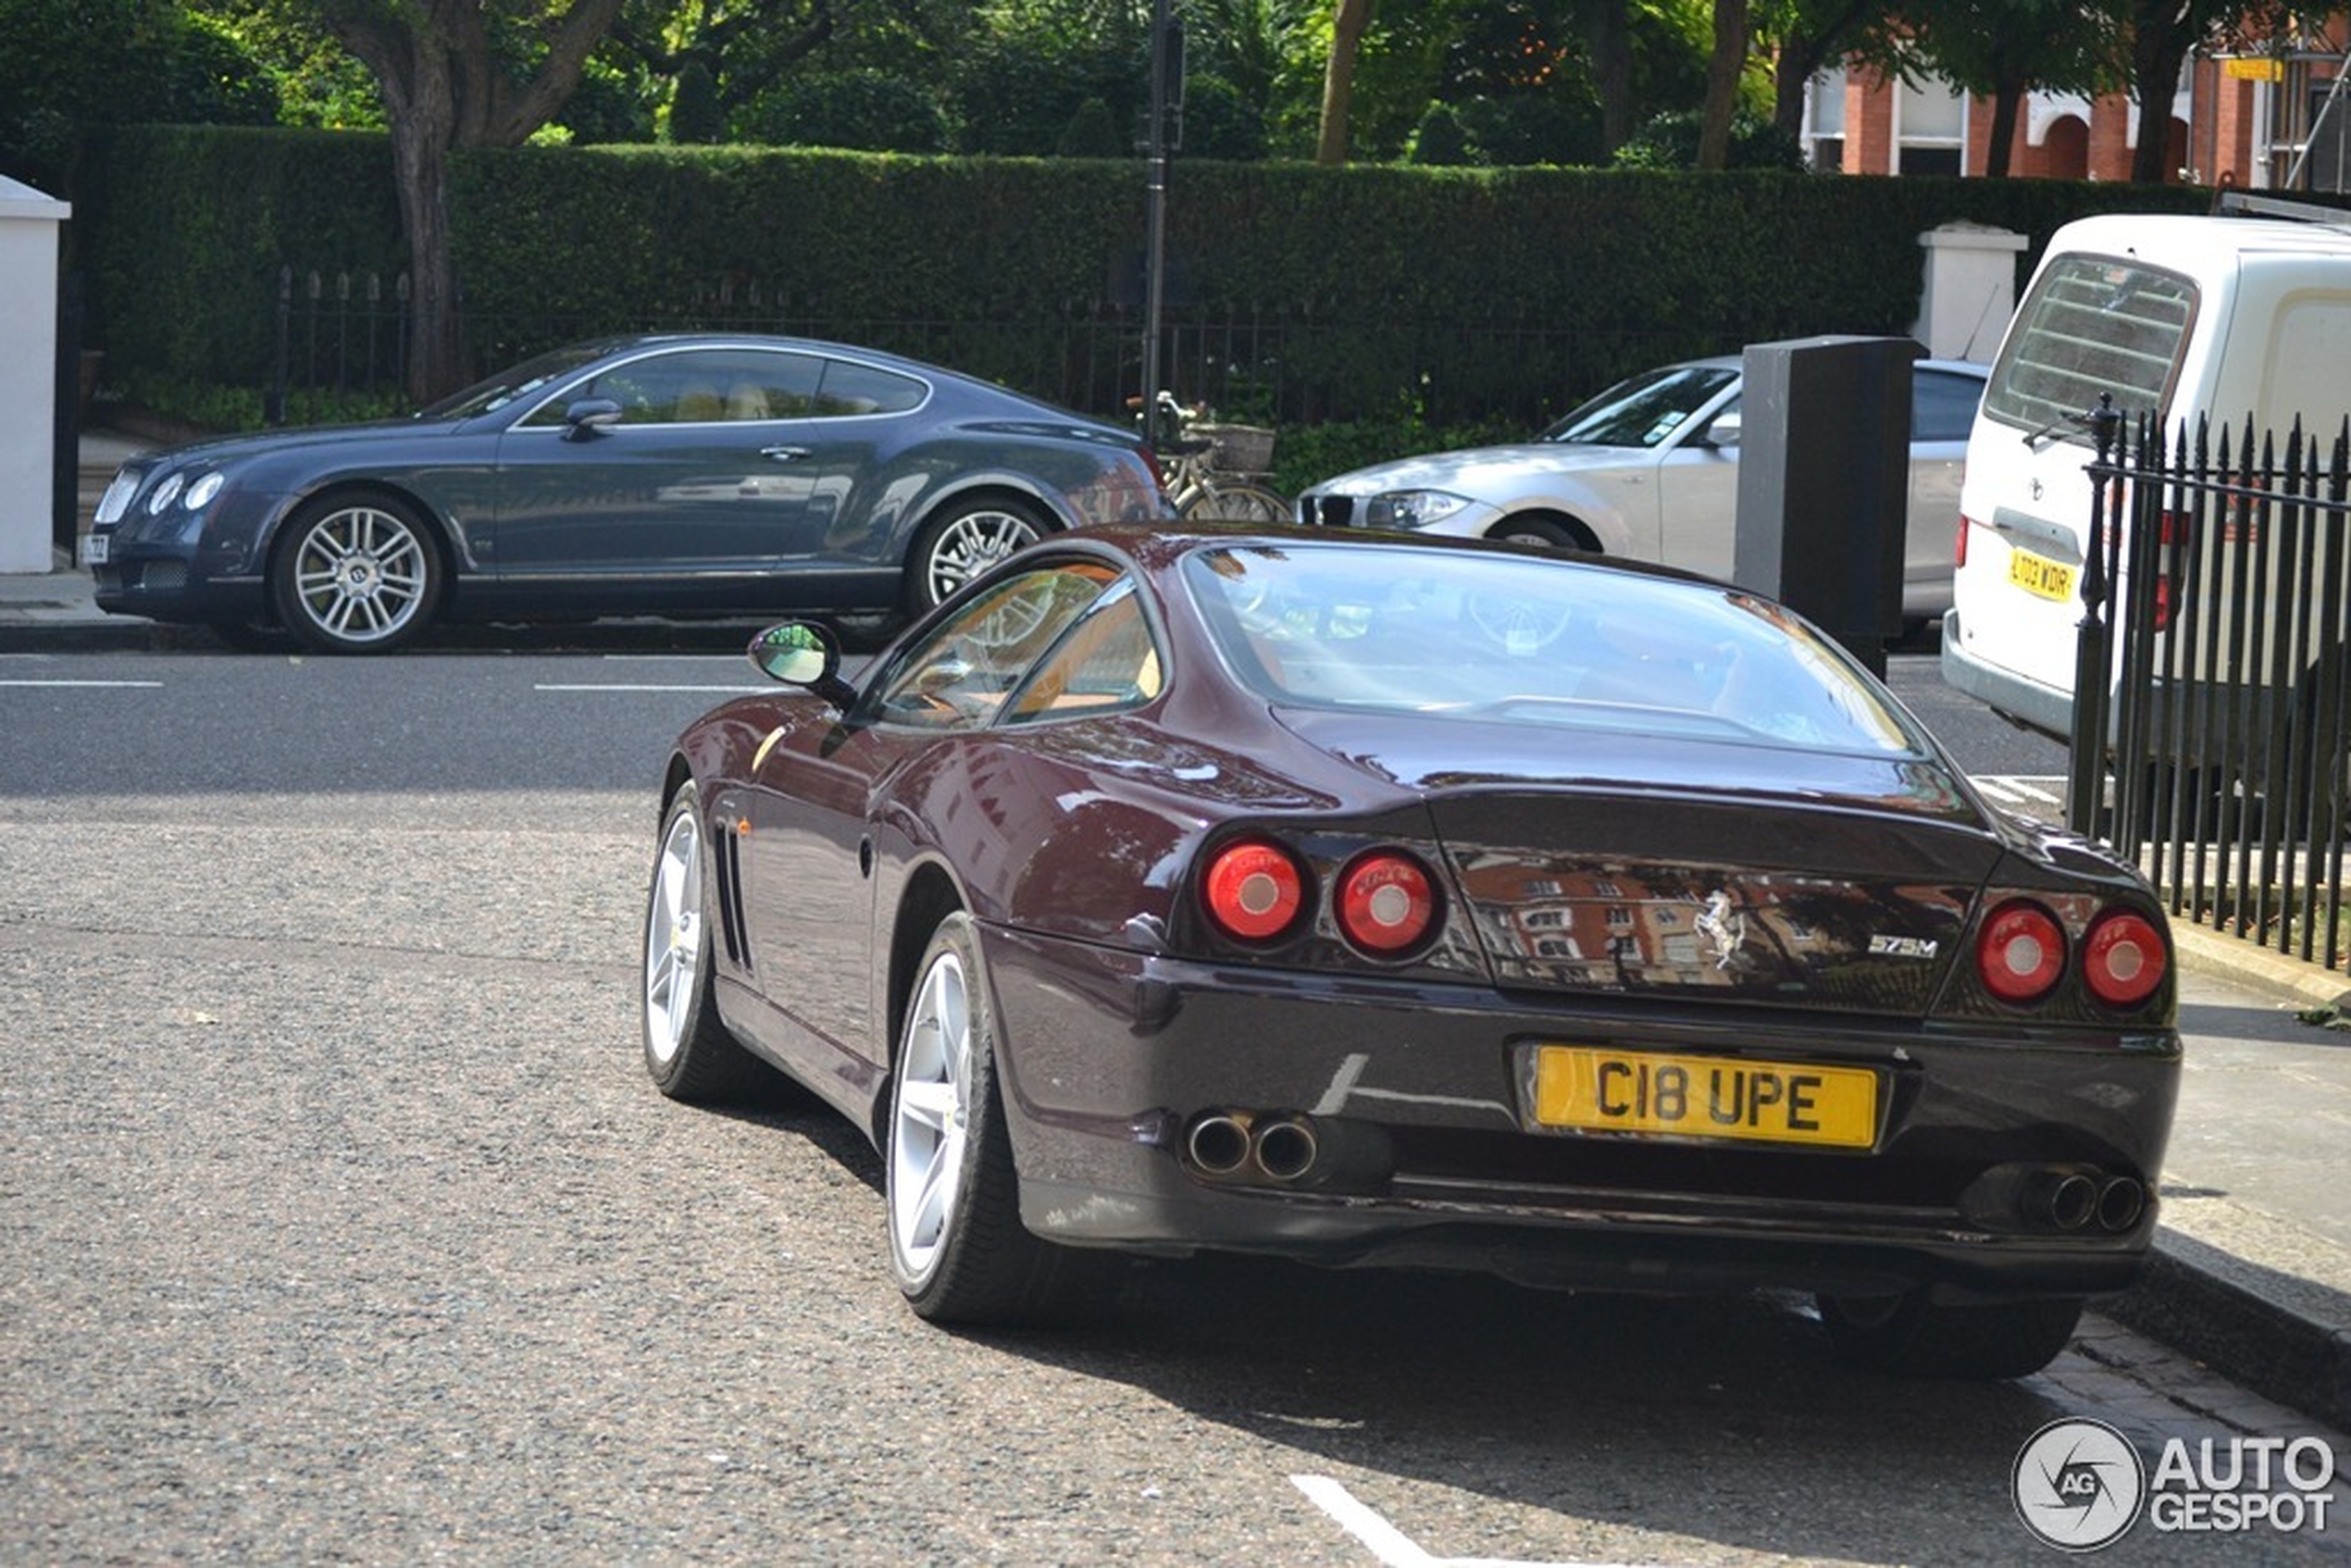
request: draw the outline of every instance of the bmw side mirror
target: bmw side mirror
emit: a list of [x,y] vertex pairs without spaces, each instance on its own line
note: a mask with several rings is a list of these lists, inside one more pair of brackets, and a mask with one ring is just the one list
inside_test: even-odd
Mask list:
[[784,684],[802,687],[845,712],[856,697],[855,690],[839,677],[841,659],[840,647],[828,629],[815,623],[788,622],[768,628],[754,636],[748,651],[752,663],[770,678]]
[[622,411],[617,402],[608,398],[583,398],[571,403],[564,411],[567,428],[566,440],[583,441],[620,422]]

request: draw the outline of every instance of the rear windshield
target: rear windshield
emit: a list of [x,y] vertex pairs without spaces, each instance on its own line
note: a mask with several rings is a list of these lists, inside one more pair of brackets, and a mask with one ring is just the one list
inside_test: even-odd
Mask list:
[[2095,440],[2091,429],[2077,417],[2098,408],[2100,393],[2111,393],[2115,409],[2128,417],[2162,413],[2197,300],[2195,285],[2176,275],[2117,259],[2077,255],[2062,257],[2046,269],[2021,308],[1984,394],[1984,412],[2006,422],[2086,445]]
[[1185,579],[1229,666],[1262,694],[1279,704],[1563,728],[1612,729],[1814,751],[1882,755],[1925,755],[1929,745],[1843,653],[1780,605],[1721,585],[1626,573],[1559,559],[1347,543],[1202,548],[1185,560]]

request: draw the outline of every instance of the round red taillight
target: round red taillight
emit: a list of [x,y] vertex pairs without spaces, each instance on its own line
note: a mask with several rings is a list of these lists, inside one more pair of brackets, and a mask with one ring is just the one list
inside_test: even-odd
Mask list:
[[2040,1000],[2055,988],[2065,967],[2065,938],[2061,927],[2049,913],[2036,904],[2018,901],[1999,907],[1986,922],[1977,950],[1977,967],[1986,987],[2000,1000],[2021,1003]]
[[1433,878],[1416,858],[1399,850],[1376,850],[1358,857],[1341,873],[1336,903],[1337,920],[1343,934],[1355,946],[1375,955],[1387,956],[1404,952],[1422,941],[1433,928],[1438,909]]
[[1258,839],[1234,842],[1218,851],[1209,864],[1202,889],[1207,911],[1214,924],[1228,935],[1247,941],[1263,941],[1281,936],[1294,926],[1305,903],[1305,879],[1296,861],[1278,846]]
[[2134,913],[2125,912],[2107,915],[2092,927],[2084,943],[2084,979],[2094,995],[2111,1007],[2132,1007],[2146,1001],[2160,986],[2167,970],[2166,948],[2161,934],[2149,920]]

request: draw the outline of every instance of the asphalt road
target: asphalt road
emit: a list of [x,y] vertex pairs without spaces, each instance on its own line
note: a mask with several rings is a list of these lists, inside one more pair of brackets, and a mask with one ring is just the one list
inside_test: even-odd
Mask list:
[[[1535,1294],[1480,1280],[1216,1263],[1140,1265],[1101,1325],[1051,1337],[947,1334],[917,1323],[888,1283],[875,1156],[848,1126],[814,1110],[715,1114],[663,1101],[637,1064],[635,947],[664,743],[686,719],[750,678],[736,659],[627,651],[603,654],[433,654],[369,662],[167,653],[0,658],[0,1548],[5,1562],[696,1562],[1407,1564],[1462,1559],[1552,1563],[2020,1562],[2046,1553],[2016,1522],[2008,1487],[2020,1445],[2050,1420],[2086,1413],[2162,1435],[2296,1434],[2308,1426],[2102,1323],[2043,1377],[1990,1387],[1897,1384],[1841,1368],[1801,1308],[1780,1298],[1667,1301]],[[2326,1537],[2155,1537],[2143,1530],[2101,1557],[2116,1563],[2344,1561]]]

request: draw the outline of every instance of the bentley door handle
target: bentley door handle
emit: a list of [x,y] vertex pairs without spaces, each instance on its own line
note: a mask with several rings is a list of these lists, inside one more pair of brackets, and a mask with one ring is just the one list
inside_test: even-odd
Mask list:
[[777,445],[762,448],[760,455],[779,463],[790,463],[804,459],[811,455],[809,449],[793,446]]

